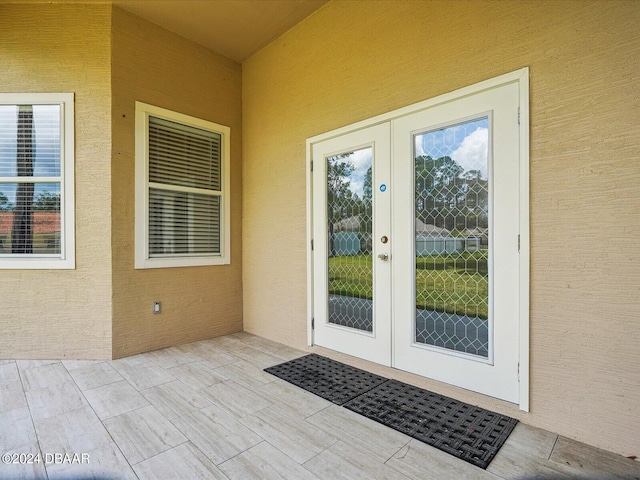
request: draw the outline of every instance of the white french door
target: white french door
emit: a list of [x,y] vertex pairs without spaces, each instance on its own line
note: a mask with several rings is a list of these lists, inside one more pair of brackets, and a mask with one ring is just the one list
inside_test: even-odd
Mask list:
[[385,365],[391,365],[391,298],[390,244],[375,240],[390,235],[390,195],[386,188],[373,189],[373,185],[388,185],[390,181],[390,130],[388,122],[312,144],[313,168],[313,237],[314,241],[313,262],[314,278],[313,285],[315,334],[313,343]]
[[519,224],[519,161],[518,85],[514,83],[443,104],[394,120],[394,211],[393,230],[394,366],[404,370],[516,403],[519,397],[518,370],[519,336],[519,257],[518,246]]
[[523,97],[523,72],[483,84],[466,94],[450,95],[375,119],[378,123],[370,127],[364,123],[309,140],[309,155],[313,163],[311,204],[313,249],[311,253],[313,342],[318,345],[519,404],[526,410],[528,387],[523,388],[519,376],[520,364],[528,365],[526,299],[528,252],[523,260],[520,248],[528,236],[526,186],[523,173],[523,129],[519,119]]

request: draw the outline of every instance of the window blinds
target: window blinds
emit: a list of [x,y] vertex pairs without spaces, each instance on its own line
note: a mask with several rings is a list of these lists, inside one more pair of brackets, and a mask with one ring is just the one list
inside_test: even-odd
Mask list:
[[149,257],[163,257],[220,255],[222,176],[221,134],[151,116],[149,116],[148,139],[149,211]]
[[44,256],[61,254],[61,130],[60,105],[0,105],[0,255],[33,255]]

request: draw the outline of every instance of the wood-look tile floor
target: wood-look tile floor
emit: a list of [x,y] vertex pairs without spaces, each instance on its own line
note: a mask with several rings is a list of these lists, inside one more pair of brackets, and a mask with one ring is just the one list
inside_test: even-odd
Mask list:
[[[38,453],[42,462],[0,464],[0,480],[37,479],[93,479],[106,480],[139,479],[195,480],[202,479],[434,479],[640,479],[640,463],[520,423],[487,470],[483,470],[322,399],[261,371],[265,368],[306,354],[245,332],[111,361],[24,361],[0,360],[0,454],[26,454],[21,460],[33,460]],[[66,460],[53,454],[69,454]]]

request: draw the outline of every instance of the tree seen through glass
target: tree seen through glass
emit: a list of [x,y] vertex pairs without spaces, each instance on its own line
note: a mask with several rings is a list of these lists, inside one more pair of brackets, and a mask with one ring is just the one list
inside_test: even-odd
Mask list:
[[[488,316],[488,272],[489,212],[488,147],[489,119],[484,118],[416,135],[414,147],[416,279],[416,308],[419,316],[423,311],[446,314],[455,319],[466,317],[485,323]],[[373,198],[371,148],[360,151],[349,152],[327,158],[327,194],[329,295],[351,305],[349,324],[366,324],[367,320],[356,320],[366,302],[373,299],[372,258],[371,236],[373,217]],[[484,347],[472,338],[473,347],[466,348],[471,353],[483,355]],[[430,343],[426,335],[417,334],[417,342]],[[335,323],[344,322],[343,315]]]

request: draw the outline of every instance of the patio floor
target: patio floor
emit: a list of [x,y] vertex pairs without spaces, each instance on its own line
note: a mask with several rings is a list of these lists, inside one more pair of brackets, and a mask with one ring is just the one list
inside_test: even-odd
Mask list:
[[[19,463],[0,463],[0,479],[186,479],[421,479],[579,479],[640,478],[640,463],[520,423],[486,471],[469,464],[304,391],[261,370],[306,353],[245,333],[241,333],[110,361],[24,361],[0,360],[0,453],[27,454],[21,458],[8,458]],[[41,462],[21,463],[36,460],[39,453]]]

